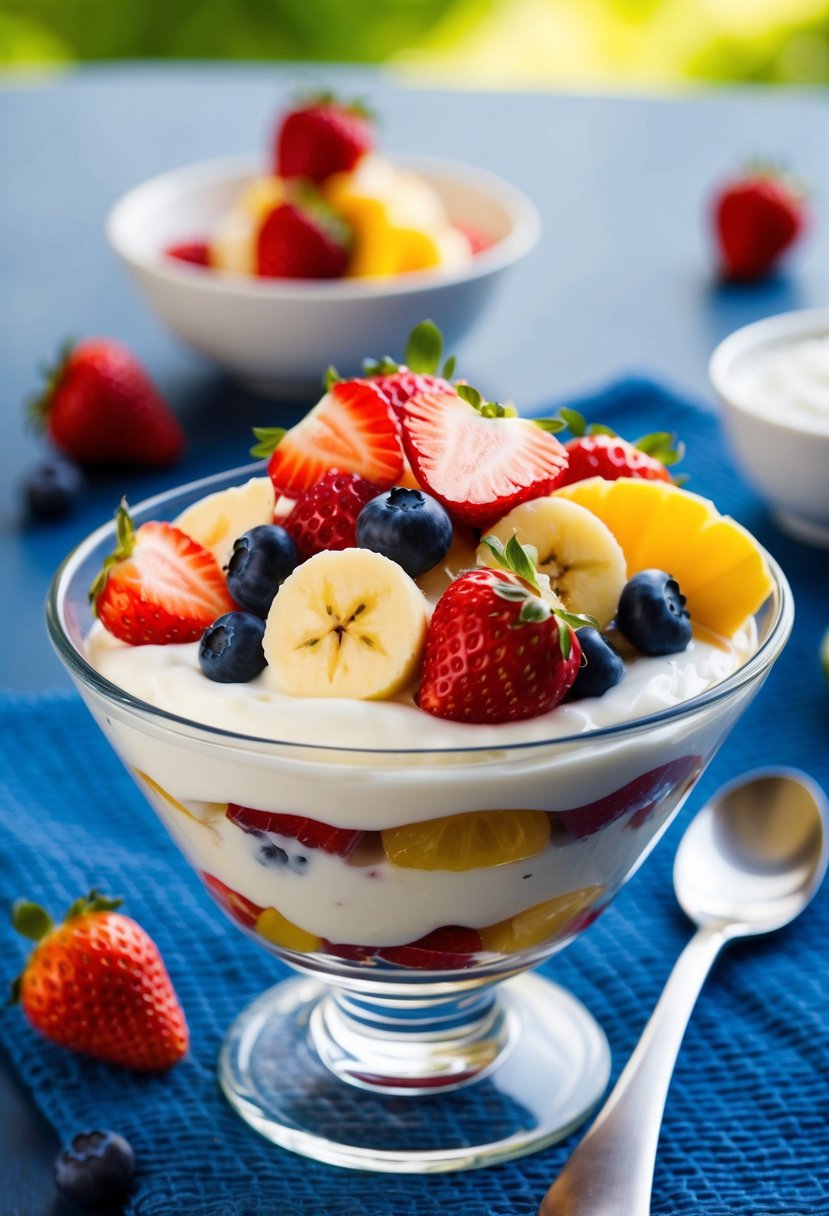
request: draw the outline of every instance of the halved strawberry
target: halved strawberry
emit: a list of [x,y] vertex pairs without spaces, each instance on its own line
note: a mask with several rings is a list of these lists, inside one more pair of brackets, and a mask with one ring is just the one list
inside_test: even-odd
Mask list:
[[377,955],[387,962],[403,967],[424,970],[450,970],[467,968],[474,963],[476,955],[483,950],[483,942],[477,930],[461,926],[443,926],[413,942],[402,946],[381,948]]
[[395,484],[403,469],[403,455],[396,422],[388,400],[374,384],[364,380],[334,382],[317,405],[296,425],[289,430],[282,428],[258,428],[253,431],[259,442],[251,451],[254,456],[270,456],[268,471],[277,493],[295,498],[319,481],[331,469],[355,473],[376,484],[379,492]]
[[443,391],[455,393],[450,380],[455,368],[455,357],[450,357],[441,364],[443,348],[443,336],[439,328],[430,320],[425,320],[414,327],[407,340],[403,362],[399,364],[387,356],[380,359],[366,359],[363,364],[366,375],[379,387],[390,402],[397,416],[402,416],[408,401],[415,395],[422,392]]
[[363,832],[359,830],[339,828],[299,815],[272,813],[230,803],[227,808],[226,817],[246,832],[263,831],[294,839],[309,848],[317,848],[329,853],[345,858],[352,852]]
[[124,500],[116,513],[117,548],[106,560],[89,593],[95,613],[108,631],[129,645],[184,643],[195,641],[216,618],[237,607],[227,589],[225,578],[212,554],[179,529],[166,522],[150,521],[134,529]]
[[438,391],[417,394],[408,401],[401,423],[404,448],[418,482],[445,506],[456,522],[482,528],[494,523],[520,502],[549,493],[558,482],[567,464],[567,453],[551,431],[563,425],[553,421],[521,419],[513,408],[485,402],[471,386],[460,384],[456,392]]

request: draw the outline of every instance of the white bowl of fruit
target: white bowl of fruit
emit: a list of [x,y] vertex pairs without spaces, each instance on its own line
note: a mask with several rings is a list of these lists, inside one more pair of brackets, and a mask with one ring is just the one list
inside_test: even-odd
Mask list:
[[519,190],[491,173],[451,162],[419,157],[385,157],[375,150],[370,121],[349,108],[324,100],[287,113],[278,124],[272,157],[244,156],[179,168],[143,183],[121,198],[108,217],[107,236],[156,313],[185,342],[233,374],[276,393],[315,381],[330,359],[348,373],[357,372],[356,351],[389,349],[423,316],[433,316],[453,346],[480,317],[503,274],[533,248],[541,231],[537,209]]

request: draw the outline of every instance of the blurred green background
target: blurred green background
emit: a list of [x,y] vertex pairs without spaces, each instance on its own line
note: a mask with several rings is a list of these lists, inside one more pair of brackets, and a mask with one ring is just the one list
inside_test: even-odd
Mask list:
[[8,68],[56,67],[84,60],[180,58],[382,62],[411,76],[464,87],[656,87],[737,81],[807,84],[829,83],[829,0],[171,0],[0,0],[0,65]]

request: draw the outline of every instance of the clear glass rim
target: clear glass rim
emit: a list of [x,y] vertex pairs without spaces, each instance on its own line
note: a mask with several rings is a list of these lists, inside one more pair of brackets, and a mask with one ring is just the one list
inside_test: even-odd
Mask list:
[[[74,574],[93,549],[108,537],[115,538],[115,519],[95,530],[67,555],[54,575],[46,600],[46,620],[49,637],[61,661],[81,684],[99,696],[140,716],[158,720],[178,733],[197,734],[225,746],[284,749],[289,748],[308,754],[333,755],[337,754],[422,756],[505,753],[529,754],[540,749],[615,740],[661,726],[729,698],[769,669],[788,639],[794,619],[794,601],[788,582],[777,561],[763,548],[775,584],[776,616],[755,653],[729,677],[694,697],[647,716],[578,733],[512,743],[447,746],[401,747],[358,747],[339,744],[318,744],[244,734],[207,724],[169,712],[140,699],[106,679],[93,668],[71,638],[65,624],[63,609],[66,593]],[[167,506],[179,498],[202,490],[205,494],[262,472],[266,463],[257,462],[201,478],[143,500],[130,509],[136,514]]]

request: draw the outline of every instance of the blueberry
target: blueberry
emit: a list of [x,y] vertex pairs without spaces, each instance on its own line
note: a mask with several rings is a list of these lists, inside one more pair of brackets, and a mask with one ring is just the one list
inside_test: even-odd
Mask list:
[[617,625],[620,631],[635,648],[645,655],[666,655],[684,650],[691,640],[692,632],[690,616],[685,607],[685,600],[675,579],[663,570],[650,569],[639,572],[630,579],[622,591],[617,612]]
[[253,830],[249,834],[260,842],[256,847],[256,859],[263,866],[273,868],[287,868],[297,873],[302,873],[308,865],[308,857],[300,853],[292,854],[272,840],[268,834],[260,830]]
[[286,530],[279,525],[266,524],[253,527],[234,542],[233,551],[227,567],[227,585],[233,598],[245,609],[261,617],[266,617],[279,586],[298,564],[298,554],[293,540]]
[[80,470],[72,463],[56,456],[43,461],[30,471],[23,484],[23,494],[30,517],[42,520],[53,520],[65,517],[73,510],[84,488],[85,480]]
[[56,1186],[63,1196],[82,1205],[95,1206],[126,1196],[131,1186],[135,1169],[134,1153],[130,1145],[122,1136],[110,1131],[95,1130],[76,1134],[68,1146],[61,1151],[55,1162],[54,1171]]
[[582,653],[582,663],[578,670],[576,678],[567,695],[568,699],[575,700],[587,697],[600,697],[621,681],[624,674],[624,661],[606,636],[593,627],[583,626],[576,631]]
[[226,683],[246,683],[262,672],[267,664],[262,646],[265,624],[261,618],[249,612],[230,612],[219,617],[203,634],[199,646],[199,664],[204,675],[215,682]]
[[452,543],[452,523],[442,505],[429,495],[419,490],[396,487],[374,498],[363,507],[356,524],[356,538],[358,547],[375,551],[395,561],[413,578],[432,568],[445,557]]

